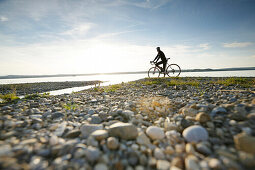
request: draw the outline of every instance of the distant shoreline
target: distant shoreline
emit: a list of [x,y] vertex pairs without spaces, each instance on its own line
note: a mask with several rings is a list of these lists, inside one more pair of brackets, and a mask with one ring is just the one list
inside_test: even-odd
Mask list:
[[[85,76],[102,75],[108,75],[125,74],[145,74],[148,72],[146,71],[138,71],[136,72],[121,72],[103,73],[97,73],[79,74],[65,74],[47,75],[14,75],[0,76],[0,79],[13,79],[30,78],[37,78],[54,77],[68,77],[81,76]],[[181,71],[183,72],[203,72],[226,71],[248,71],[255,70],[255,67],[240,67],[238,68],[229,68],[211,69],[210,68],[204,69],[185,69]]]

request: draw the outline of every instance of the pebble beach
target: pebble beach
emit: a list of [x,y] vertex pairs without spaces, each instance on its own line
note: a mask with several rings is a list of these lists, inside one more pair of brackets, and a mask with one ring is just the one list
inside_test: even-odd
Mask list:
[[145,170],[149,169],[166,170],[220,170],[227,169],[236,170],[255,169],[255,78],[246,78],[248,85],[238,81],[238,83],[226,83],[228,78],[182,78],[178,79],[165,78],[161,79],[145,79],[103,87],[96,87],[75,93],[52,96],[37,96],[6,103],[1,103],[0,108],[0,169],[52,169],[115,170]]

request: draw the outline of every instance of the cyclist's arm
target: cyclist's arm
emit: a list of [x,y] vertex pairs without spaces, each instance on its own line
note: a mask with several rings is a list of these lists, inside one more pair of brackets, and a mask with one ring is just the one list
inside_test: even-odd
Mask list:
[[157,55],[153,61],[154,63],[156,60],[156,63],[159,59],[159,55]]

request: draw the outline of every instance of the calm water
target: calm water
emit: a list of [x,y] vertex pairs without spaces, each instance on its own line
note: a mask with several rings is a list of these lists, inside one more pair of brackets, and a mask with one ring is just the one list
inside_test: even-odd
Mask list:
[[[0,79],[0,84],[9,84],[24,83],[45,82],[53,82],[72,81],[90,81],[97,80],[104,81],[103,86],[106,85],[117,84],[123,82],[127,82],[136,80],[141,79],[147,77],[147,74],[124,74],[120,75],[103,75],[83,76],[61,77],[38,78],[34,78],[12,79]],[[208,72],[186,73],[181,73],[180,77],[235,77],[233,76],[242,77],[255,77],[255,70],[251,70],[253,71],[236,71]],[[84,87],[77,87],[60,90],[52,91],[50,93],[51,95],[55,95],[74,92],[79,91],[90,88],[95,86],[86,86]]]

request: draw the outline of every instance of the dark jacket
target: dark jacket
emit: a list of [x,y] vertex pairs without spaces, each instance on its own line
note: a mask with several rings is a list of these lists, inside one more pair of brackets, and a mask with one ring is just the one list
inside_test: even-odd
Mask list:
[[160,59],[164,62],[168,61],[167,60],[164,53],[161,51],[160,50],[154,60],[155,62],[156,60],[156,62]]

